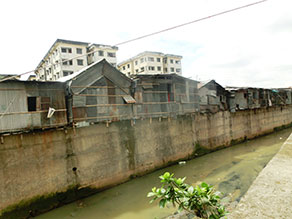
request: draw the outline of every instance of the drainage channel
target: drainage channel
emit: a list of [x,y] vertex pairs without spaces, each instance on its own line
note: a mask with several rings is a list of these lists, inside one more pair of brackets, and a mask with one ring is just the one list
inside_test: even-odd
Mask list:
[[158,177],[167,171],[175,174],[176,177],[187,177],[186,183],[195,185],[199,182],[206,182],[213,185],[224,194],[230,212],[234,208],[242,196],[243,196],[259,173],[276,153],[292,131],[290,128],[224,149],[203,156],[186,162],[182,165],[174,165],[133,180],[89,197],[64,206],[41,215],[35,218],[41,219],[74,218],[80,218],[94,219],[99,218],[104,219],[108,218],[125,219],[139,219],[162,218],[172,214],[175,210],[172,206],[161,210],[158,206],[158,203],[149,204],[149,200],[146,196],[153,186],[160,186]]

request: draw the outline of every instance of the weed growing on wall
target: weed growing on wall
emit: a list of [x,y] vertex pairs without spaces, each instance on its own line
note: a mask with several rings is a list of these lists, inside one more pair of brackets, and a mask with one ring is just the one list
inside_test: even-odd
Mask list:
[[203,218],[218,219],[224,217],[227,213],[224,207],[221,203],[220,192],[214,191],[213,187],[204,182],[194,187],[184,183],[186,177],[182,178],[175,178],[173,174],[167,172],[159,177],[161,180],[162,186],[159,188],[153,187],[151,192],[148,193],[147,197],[153,197],[150,203],[160,198],[159,205],[162,209],[169,203],[174,205],[174,206],[178,205],[178,212],[185,210],[194,214],[199,217]]

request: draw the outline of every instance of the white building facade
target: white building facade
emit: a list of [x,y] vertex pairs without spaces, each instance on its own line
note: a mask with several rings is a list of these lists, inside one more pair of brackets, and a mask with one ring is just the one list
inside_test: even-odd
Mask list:
[[129,76],[129,75],[142,74],[170,74],[175,73],[179,75],[183,74],[182,73],[181,62],[182,56],[177,55],[165,54],[158,52],[154,52],[146,51],[142,53],[141,53],[134,57],[120,63],[119,62],[118,68],[120,71]]
[[37,67],[35,72],[37,80],[46,81],[54,81],[60,78],[71,74],[95,62],[100,60],[105,59],[115,67],[117,63],[116,58],[117,47],[105,45],[97,44],[92,44],[84,42],[73,41],[67,40],[57,39]]

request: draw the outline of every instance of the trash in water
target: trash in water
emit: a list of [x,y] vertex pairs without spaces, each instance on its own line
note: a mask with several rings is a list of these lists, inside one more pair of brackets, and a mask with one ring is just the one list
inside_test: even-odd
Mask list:
[[186,164],[186,161],[182,161],[178,162],[179,165],[183,165]]

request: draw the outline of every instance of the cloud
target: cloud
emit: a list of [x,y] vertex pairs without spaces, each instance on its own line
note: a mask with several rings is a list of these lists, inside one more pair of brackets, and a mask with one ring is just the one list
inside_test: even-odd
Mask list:
[[[104,1],[97,1],[85,0],[81,2],[76,0],[51,1],[46,3],[35,0],[20,1],[12,1],[0,2],[0,19],[5,22],[1,22],[1,41],[4,42],[1,48],[1,55],[2,64],[0,73],[19,73],[34,69],[50,47],[57,38],[98,43],[111,45],[200,18],[253,2],[252,0],[199,0],[195,1],[183,0],[179,1],[169,0],[156,1],[152,0],[140,2],[132,0],[116,1],[112,0]],[[271,0],[254,6],[189,25],[127,44],[119,46],[117,57],[119,62],[136,55],[147,50],[182,55],[182,70],[184,76],[205,79],[215,79],[224,85],[248,86],[249,85],[261,87],[292,86],[291,60],[292,54],[292,27],[291,0],[275,1]],[[18,7],[14,7],[17,2]]]

